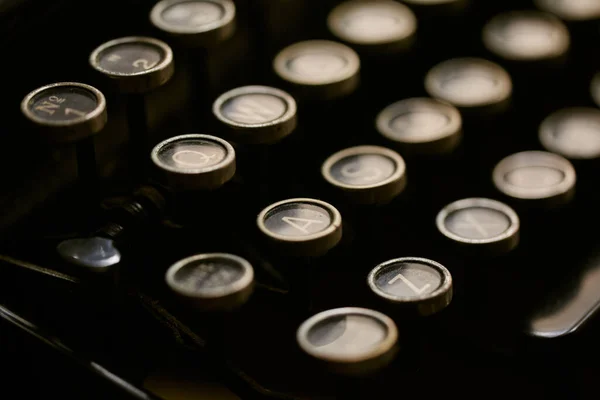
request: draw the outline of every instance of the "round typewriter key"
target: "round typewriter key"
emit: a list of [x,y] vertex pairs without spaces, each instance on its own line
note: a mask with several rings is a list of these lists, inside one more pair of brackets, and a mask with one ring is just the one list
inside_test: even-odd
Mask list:
[[172,49],[165,43],[156,39],[145,37],[125,37],[106,42],[93,51],[89,60],[92,67],[109,78],[115,81],[121,91],[127,93],[137,93],[150,91],[166,83],[172,77],[174,70]]
[[182,259],[174,264],[167,270],[165,278],[167,284],[173,292],[187,300],[196,307],[204,310],[219,311],[225,311],[237,308],[246,303],[253,290],[254,272],[249,262],[242,258],[234,255],[223,253],[198,254]]
[[379,113],[376,119],[376,127],[379,133],[402,149],[413,153],[434,154],[450,153],[460,142],[462,135],[462,119],[460,113],[454,106],[438,100],[427,98],[411,98],[394,103],[388,106]]
[[227,137],[234,142],[245,144],[267,144],[279,141],[295,130],[297,121],[296,112],[297,108],[295,100],[288,93],[275,88],[263,86],[244,86],[229,91],[221,95],[213,104],[213,113],[221,123],[225,126]]
[[332,155],[323,163],[321,172],[325,180],[335,187],[340,189],[354,202],[361,204],[386,204],[402,192],[406,185],[406,166],[402,157],[394,151],[379,146],[357,146],[340,151]]
[[61,242],[57,247],[58,254],[67,262],[71,264],[83,267],[93,272],[102,273],[107,271],[113,266],[118,264],[121,260],[121,255],[118,249],[114,245],[113,240],[107,238],[97,237],[91,237],[89,238],[81,238],[71,239]]
[[438,263],[424,258],[406,257],[387,261],[376,266],[368,275],[367,282],[371,290],[379,297],[393,304],[407,308],[418,315],[426,316],[439,312],[451,303],[452,295],[452,278],[450,273],[445,267]]
[[285,48],[276,55],[273,64],[273,68],[278,76],[295,87],[304,96],[321,100],[331,99],[345,96],[353,92],[359,84],[359,78],[360,60],[355,51],[340,43],[322,40],[312,40],[293,44]]
[[411,45],[417,29],[417,19],[410,9],[404,5],[395,1],[388,0],[373,2],[367,2],[360,0],[351,0],[342,3],[333,9],[328,16],[327,22],[329,30],[338,38],[352,45],[369,50],[381,52],[391,52],[405,49]]
[[286,253],[290,254],[308,256],[316,256],[321,255],[337,245],[342,235],[342,219],[338,210],[329,204],[319,200],[304,198],[297,198],[281,201],[273,204],[264,209],[258,216],[257,225],[266,238]]
[[600,3],[596,0],[534,0],[534,2],[538,8],[556,15],[560,18],[569,21],[580,21],[600,19]]
[[593,78],[592,82],[591,83],[591,92],[592,98],[598,107],[600,107],[600,73],[597,73]]
[[549,152],[533,151],[527,151],[510,155],[499,162],[493,170],[493,181],[497,189],[509,197],[520,200],[539,201],[553,205],[561,205],[570,201],[574,194],[576,179],[576,173],[571,163],[561,156]]
[[546,150],[563,156],[570,159],[594,159],[600,157],[600,110],[592,108],[567,108],[555,112],[545,119],[540,126],[539,133],[539,137],[540,141]]
[[153,25],[164,32],[188,43],[194,47],[212,47],[230,38],[235,33],[235,22],[236,10],[234,2],[229,0],[163,0],[155,4],[150,13],[150,19]]
[[173,137],[163,141],[154,147],[151,154],[151,159],[155,165],[165,177],[168,184],[172,187],[184,190],[210,190],[220,187],[232,178],[236,171],[235,152],[232,146],[224,140],[210,135],[194,134],[187,134]]
[[101,131],[107,122],[106,101],[104,95],[94,87],[84,84],[72,82],[62,82],[44,86],[33,91],[24,98],[21,104],[21,111],[28,119],[39,126],[51,141],[62,143],[76,142],[79,173],[86,179],[93,179],[96,175],[96,159],[93,135]]
[[302,323],[297,332],[297,341],[301,349],[310,356],[323,363],[330,370],[337,373],[347,375],[359,375],[372,373],[388,365],[393,359],[397,352],[398,331],[395,324],[389,317],[376,311],[360,308],[348,307],[328,310],[317,314]]
[[569,31],[563,22],[552,14],[535,11],[512,11],[494,16],[483,28],[483,41],[488,50],[505,59],[517,61],[533,61],[555,59],[563,57],[569,49],[570,43]]
[[462,245],[466,245],[470,248],[480,248],[492,253],[506,253],[515,248],[519,242],[520,221],[516,213],[508,206],[498,201],[482,198],[468,198],[453,202],[442,209],[437,215],[436,224],[439,231],[446,237]]
[[431,69],[427,74],[425,80],[425,88],[430,96],[446,101],[455,106],[463,109],[500,108],[508,102],[512,93],[512,82],[509,74],[500,66],[487,60],[475,58],[456,58],[442,62]]

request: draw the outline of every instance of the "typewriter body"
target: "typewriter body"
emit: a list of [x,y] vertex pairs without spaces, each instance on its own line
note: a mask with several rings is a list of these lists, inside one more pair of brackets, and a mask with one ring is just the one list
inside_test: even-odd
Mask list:
[[0,70],[5,80],[0,127],[3,146],[0,234],[0,353],[8,390],[35,397],[55,394],[70,398],[177,399],[322,399],[461,396],[465,398],[596,398],[598,320],[594,315],[600,301],[600,242],[594,229],[599,221],[597,177],[600,169],[600,2],[593,0],[350,1],[252,0],[129,0],[96,2],[58,1],[47,3],[0,0]]

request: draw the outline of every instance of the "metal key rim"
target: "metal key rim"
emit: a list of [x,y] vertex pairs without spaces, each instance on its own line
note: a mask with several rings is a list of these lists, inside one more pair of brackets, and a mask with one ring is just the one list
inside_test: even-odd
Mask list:
[[[169,68],[173,62],[173,50],[165,43],[157,39],[141,36],[130,36],[111,40],[102,44],[93,51],[89,58],[89,62],[92,67],[98,71],[108,76],[116,78],[123,77],[141,76],[163,71]],[[137,43],[135,42],[148,44],[152,45],[160,49],[164,56],[162,60],[153,67],[142,71],[130,73],[117,72],[108,70],[100,66],[100,57],[104,52],[113,47],[124,44],[133,43]]]
[[[378,264],[375,268],[371,270],[367,278],[368,285],[373,292],[384,299],[397,303],[411,303],[424,302],[444,296],[452,290],[452,278],[450,272],[441,264],[432,260],[420,257],[402,257],[394,259]],[[381,271],[402,263],[409,263],[409,262],[426,265],[436,270],[440,275],[442,281],[439,287],[432,292],[420,297],[405,297],[392,295],[385,292],[377,286],[376,279]]]
[[[444,207],[438,214],[436,218],[436,224],[439,231],[448,238],[461,243],[470,244],[485,244],[496,243],[511,239],[519,232],[520,226],[520,219],[514,210],[505,204],[495,200],[484,198],[466,198],[451,203]],[[455,212],[475,207],[489,209],[497,211],[506,216],[509,220],[509,227],[503,232],[495,237],[484,239],[472,239],[466,238],[454,233],[446,227],[446,220],[448,216]]]
[[[340,212],[330,204],[320,200],[305,198],[293,198],[284,200],[271,204],[260,212],[257,218],[257,224],[262,233],[273,239],[284,242],[308,242],[325,238],[339,231],[342,225],[342,218]],[[296,237],[281,235],[273,232],[268,229],[265,224],[267,217],[279,207],[294,203],[307,204],[316,206],[323,209],[328,212],[331,220],[330,224],[326,229],[309,235]]]
[[[86,84],[75,82],[59,82],[57,83],[49,84],[41,87],[29,93],[21,102],[21,111],[26,117],[36,123],[44,126],[61,127],[73,126],[93,120],[97,118],[106,119],[106,100],[103,94],[98,89]],[[82,89],[91,93],[95,98],[97,103],[96,108],[91,112],[86,114],[85,116],[66,121],[49,121],[39,117],[29,110],[29,103],[35,99],[41,92],[58,87],[74,87]]]

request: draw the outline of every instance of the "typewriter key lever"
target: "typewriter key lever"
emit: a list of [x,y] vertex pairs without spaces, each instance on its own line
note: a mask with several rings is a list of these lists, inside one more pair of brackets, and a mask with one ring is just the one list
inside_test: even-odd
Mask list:
[[76,143],[78,168],[79,176],[88,181],[96,177],[96,160],[93,136],[104,128],[107,118],[105,97],[100,91],[90,85],[72,82],[62,82],[44,86],[33,91],[24,98],[21,104],[21,111],[29,120],[39,126],[49,140],[56,143]]

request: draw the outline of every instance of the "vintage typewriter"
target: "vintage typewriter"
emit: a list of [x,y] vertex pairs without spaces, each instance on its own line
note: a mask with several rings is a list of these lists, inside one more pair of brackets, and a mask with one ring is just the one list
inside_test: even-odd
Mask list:
[[413,0],[397,1],[207,0],[5,1],[0,1],[0,69],[4,78],[0,124],[3,145],[0,235],[0,360],[4,368],[2,395],[91,399],[323,399],[438,398],[449,395],[480,399],[531,398],[595,399],[598,353],[596,309],[600,303],[600,243],[594,229],[598,224],[600,153],[600,0]]

